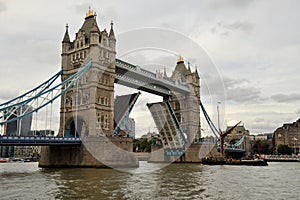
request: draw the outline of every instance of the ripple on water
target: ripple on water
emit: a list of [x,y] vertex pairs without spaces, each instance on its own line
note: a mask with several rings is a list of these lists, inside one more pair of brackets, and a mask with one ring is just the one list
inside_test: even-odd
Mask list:
[[[300,195],[300,181],[299,176],[300,170],[299,163],[271,163],[266,167],[236,166],[206,166],[198,164],[173,164],[163,168],[159,165],[151,163],[142,162],[139,169],[133,169],[131,174],[111,169],[39,169],[36,163],[22,163],[17,165],[9,163],[0,165],[0,176],[1,180],[0,191],[0,199],[297,199]],[[153,171],[154,168],[158,170]]]

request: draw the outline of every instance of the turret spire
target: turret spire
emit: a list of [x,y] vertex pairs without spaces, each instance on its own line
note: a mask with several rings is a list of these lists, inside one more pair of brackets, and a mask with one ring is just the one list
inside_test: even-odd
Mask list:
[[66,29],[64,37],[62,42],[65,42],[70,43],[70,39],[68,31],[69,26],[68,25],[67,23],[66,25]]
[[[91,6],[89,6],[89,8],[87,12],[86,13],[86,18],[93,17],[94,16],[94,12],[91,10]],[[95,14],[96,16],[96,13]]]
[[109,34],[110,39],[111,38],[115,38],[113,27],[113,22],[112,20],[110,24],[111,26]]

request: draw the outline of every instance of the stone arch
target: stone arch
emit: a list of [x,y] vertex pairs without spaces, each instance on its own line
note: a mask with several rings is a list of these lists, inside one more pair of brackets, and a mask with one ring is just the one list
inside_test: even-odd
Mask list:
[[68,120],[67,121],[66,126],[65,137],[85,137],[89,135],[89,131],[88,124],[82,117],[78,116],[79,117],[73,117]]

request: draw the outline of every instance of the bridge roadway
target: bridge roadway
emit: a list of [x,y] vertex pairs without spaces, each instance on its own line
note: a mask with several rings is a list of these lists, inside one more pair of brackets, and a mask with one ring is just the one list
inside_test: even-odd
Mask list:
[[[186,94],[190,92],[188,86],[174,81],[170,79],[158,76],[154,73],[141,68],[141,67],[126,62],[116,58],[116,74],[115,83],[123,85],[161,96],[165,97],[169,97],[171,94],[171,92],[186,93]],[[37,146],[68,145],[81,145],[81,139],[79,138],[59,137],[49,136],[0,136],[0,146]],[[86,72],[86,71],[80,72],[78,74],[80,76]],[[30,99],[38,98],[38,96],[35,96]],[[40,106],[41,109],[44,106]],[[54,101],[52,99],[50,102]],[[87,65],[90,66],[90,63]],[[61,95],[62,93],[58,94]]]
[[174,81],[170,79],[162,77],[158,77],[155,73],[148,71],[136,65],[131,64],[116,58],[116,72],[115,83],[116,83],[141,90],[147,92],[161,96],[166,97],[170,96],[171,92],[186,93],[190,93],[188,86]]
[[77,137],[64,137],[46,136],[0,136],[0,146],[57,146],[57,145],[61,146],[80,145],[81,143],[81,138]]

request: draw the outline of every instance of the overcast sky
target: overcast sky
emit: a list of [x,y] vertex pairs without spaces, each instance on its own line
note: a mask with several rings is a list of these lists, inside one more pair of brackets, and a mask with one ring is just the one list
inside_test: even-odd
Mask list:
[[[114,28],[117,39],[118,57],[143,66],[153,71],[166,68],[169,76],[176,63],[176,58],[179,54],[191,62],[192,70],[198,69],[201,76],[201,98],[216,123],[216,102],[221,101],[220,107],[222,128],[241,120],[252,134],[271,132],[284,123],[294,121],[300,117],[300,92],[298,88],[300,84],[299,66],[300,62],[300,29],[299,24],[300,14],[299,10],[300,1],[237,1],[233,0],[221,1],[179,1],[175,0],[155,1],[100,1],[78,1],[74,0],[56,1],[26,0],[22,1],[12,0],[8,1],[0,0],[0,22],[1,26],[0,37],[0,97],[1,103],[35,86],[45,80],[60,69],[61,42],[65,31],[65,23],[69,24],[70,39],[75,39],[75,34],[81,26],[89,5],[97,12],[97,19],[100,29],[109,28],[110,21],[114,20]],[[147,132],[149,128],[153,130],[154,124],[143,122],[142,116],[148,112],[144,104],[150,100],[148,95],[142,94],[138,103],[132,114],[137,123],[137,131],[139,135]],[[144,41],[151,41],[145,45]],[[168,35],[164,39],[163,34]]]

